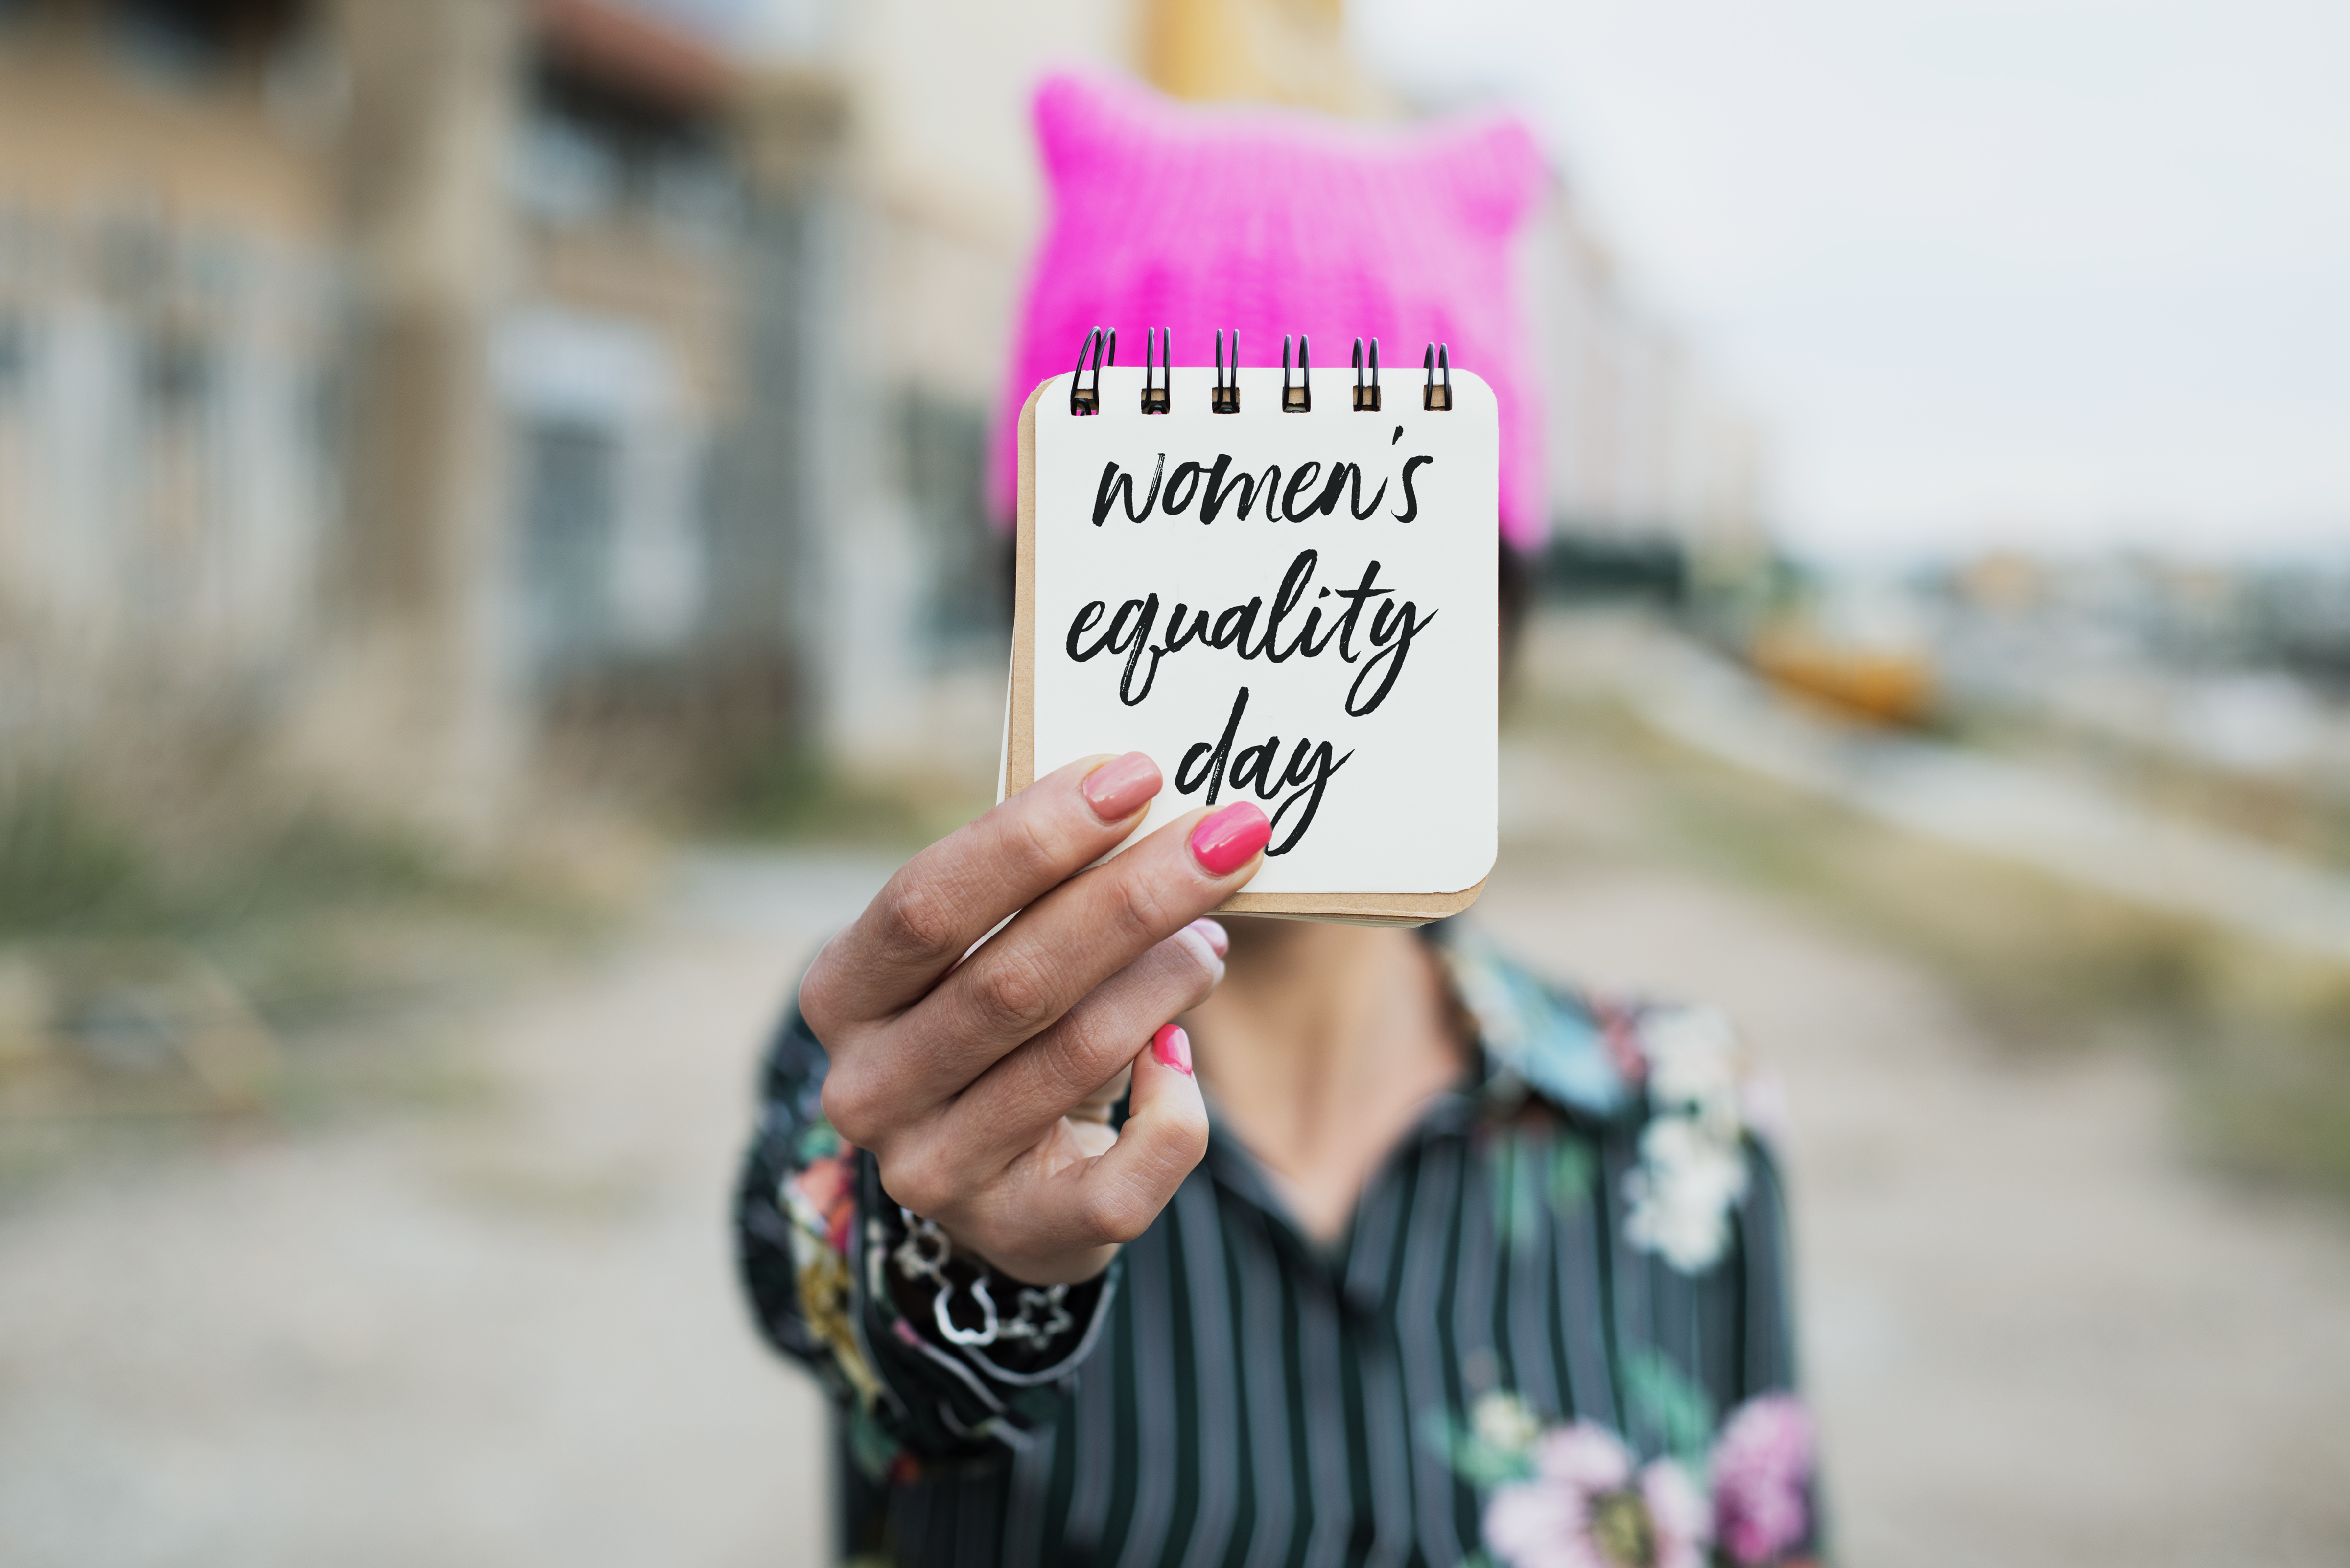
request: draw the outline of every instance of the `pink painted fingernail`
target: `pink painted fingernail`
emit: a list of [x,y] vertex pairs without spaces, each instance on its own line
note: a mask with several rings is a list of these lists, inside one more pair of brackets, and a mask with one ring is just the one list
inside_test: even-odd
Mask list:
[[1190,1044],[1187,1033],[1180,1026],[1171,1023],[1161,1027],[1153,1036],[1151,1047],[1154,1057],[1162,1064],[1189,1075],[1192,1073]]
[[1137,812],[1159,793],[1163,784],[1159,770],[1148,753],[1133,751],[1101,765],[1085,777],[1080,789],[1097,815],[1107,823],[1119,822]]
[[1202,918],[1191,923],[1191,929],[1198,932],[1207,941],[1217,957],[1222,958],[1227,954],[1229,948],[1229,935],[1225,928],[1213,919]]
[[1239,868],[1263,849],[1271,836],[1271,824],[1262,810],[1252,802],[1237,802],[1210,815],[1197,825],[1189,841],[1192,853],[1211,876],[1222,877]]

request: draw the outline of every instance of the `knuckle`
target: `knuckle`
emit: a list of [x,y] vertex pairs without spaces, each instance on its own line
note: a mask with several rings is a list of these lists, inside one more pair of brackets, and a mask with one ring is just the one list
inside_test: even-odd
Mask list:
[[1116,882],[1110,915],[1128,935],[1148,943],[1159,940],[1174,921],[1165,897],[1157,884],[1138,873],[1121,877]]
[[1078,1220],[1081,1232],[1088,1245],[1122,1245],[1132,1241],[1146,1230],[1150,1217],[1122,1186],[1107,1183],[1090,1184],[1079,1206]]
[[923,957],[937,960],[954,947],[958,928],[951,902],[933,882],[900,874],[877,898],[877,911],[883,931],[893,943]]
[[1163,1107],[1164,1123],[1161,1137],[1167,1158],[1178,1174],[1187,1173],[1196,1167],[1205,1155],[1210,1138],[1210,1127],[1203,1104],[1193,1098]]
[[940,1189],[921,1178],[907,1175],[893,1168],[882,1170],[881,1179],[884,1190],[890,1199],[919,1218],[935,1220],[941,1215],[941,1200],[943,1195]]
[[1050,1023],[1056,1012],[1054,978],[1040,959],[1013,950],[999,959],[976,988],[972,1002],[983,1028],[1003,1037],[1028,1039]]
[[858,1147],[871,1147],[882,1130],[879,1098],[868,1074],[847,1064],[836,1063],[827,1075],[820,1095],[825,1116],[840,1137]]
[[1022,880],[1059,880],[1070,855],[1070,847],[1042,811],[1030,810],[1016,815],[1004,840],[1004,848]]
[[1220,983],[1222,966],[1204,939],[1191,933],[1179,933],[1170,941],[1180,950],[1183,961],[1179,966],[1179,981],[1184,1001],[1181,1010],[1186,1011],[1206,1001]]
[[897,1151],[879,1168],[883,1188],[894,1200],[922,1218],[937,1218],[951,1202],[958,1186],[933,1145],[919,1144],[910,1148]]
[[1037,1051],[1036,1069],[1045,1081],[1041,1086],[1055,1098],[1076,1101],[1094,1092],[1134,1055],[1139,1043],[1122,1041],[1106,1020],[1080,1008],[1065,1016]]
[[811,965],[799,988],[796,1002],[802,1020],[818,1042],[826,1044],[839,1022],[835,997],[838,986],[837,961],[833,960],[834,946],[828,943]]

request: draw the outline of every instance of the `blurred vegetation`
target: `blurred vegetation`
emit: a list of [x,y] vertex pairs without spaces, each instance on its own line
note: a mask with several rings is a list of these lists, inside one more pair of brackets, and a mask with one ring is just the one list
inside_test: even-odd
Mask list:
[[86,782],[51,772],[0,793],[0,940],[207,934],[317,907],[319,902],[446,893],[462,882],[412,842],[333,821],[313,812],[229,818],[215,805],[201,825],[141,820],[109,803]]
[[811,841],[912,851],[951,831],[991,805],[993,796],[980,796],[961,781],[899,780],[879,783],[848,778],[806,750],[780,744],[767,750],[745,750],[727,758],[690,801],[682,827],[724,839]]
[[2350,1199],[2350,969],[2270,949],[1996,860],[1910,836],[1847,810],[1692,753],[1648,729],[1620,700],[1596,690],[1523,697],[1511,724],[1519,734],[1570,749],[1578,767],[1607,775],[1610,795],[1635,806],[1566,849],[1571,854],[1674,862],[1784,898],[1867,940],[1889,943],[1931,968],[2004,1047],[2027,1056],[2121,1047],[2155,1051],[2178,1074],[2189,1131],[2215,1163],[2247,1176],[2304,1182]]
[[265,785],[240,759],[192,753],[31,770],[0,777],[0,1179],[22,1173],[27,1149],[57,1145],[32,1129],[69,1125],[154,1126],[156,1117],[255,1113],[303,1116],[365,1100],[472,1097],[483,1085],[447,1040],[454,1013],[609,927],[618,880],[542,844],[468,861],[408,836],[346,818]]
[[575,795],[608,804],[614,814],[657,826],[661,834],[680,838],[827,844],[912,851],[965,823],[993,802],[993,772],[983,778],[913,774],[880,779],[849,776],[809,740],[792,690],[773,679],[682,680],[655,676],[631,683],[606,680],[556,704],[540,737],[541,769]]

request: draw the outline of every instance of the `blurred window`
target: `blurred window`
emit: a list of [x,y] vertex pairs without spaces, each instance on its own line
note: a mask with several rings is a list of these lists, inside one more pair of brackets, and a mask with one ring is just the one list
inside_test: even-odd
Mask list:
[[907,493],[921,538],[921,557],[928,570],[925,624],[930,651],[940,663],[953,662],[995,644],[1008,631],[1008,603],[1001,547],[987,524],[983,504],[986,421],[983,411],[915,389],[902,404],[901,434]]
[[517,167],[519,200],[527,213],[556,223],[584,223],[608,213],[618,202],[620,182],[619,161],[614,149],[588,128],[543,105],[532,114],[521,144]]
[[273,119],[286,130],[325,135],[332,130],[348,107],[348,76],[330,24],[314,9],[283,30],[270,46],[263,61],[261,86],[263,102]]
[[152,206],[135,205],[105,213],[90,231],[86,262],[90,280],[111,303],[122,308],[145,310],[168,291],[176,267],[172,239]]
[[519,171],[520,199],[534,214],[557,223],[579,223],[622,217],[643,220],[667,234],[702,243],[731,234],[739,223],[742,202],[738,175],[726,151],[723,128],[710,116],[632,94],[545,61],[535,77]]
[[222,6],[171,3],[167,0],[117,0],[109,16],[109,38],[119,57],[143,76],[175,84],[192,84],[213,73],[226,61],[228,40]]
[[165,327],[151,330],[145,335],[140,348],[139,383],[142,409],[151,420],[164,422],[192,419],[200,414],[211,393],[215,375],[209,346],[187,330]]
[[30,379],[32,353],[29,327],[22,318],[11,314],[0,313],[0,410],[5,410],[18,397]]
[[605,643],[609,621],[611,561],[618,498],[618,445],[609,431],[584,422],[559,420],[529,426],[524,440],[525,472],[524,570],[532,659],[541,677],[558,676],[591,663]]
[[743,197],[729,163],[712,149],[691,143],[672,148],[650,160],[644,180],[647,205],[664,229],[691,240],[707,242],[725,239],[739,224]]
[[107,37],[116,56],[142,76],[173,85],[192,86],[220,78],[235,61],[275,49],[298,30],[310,8],[300,0],[110,0],[105,10]]

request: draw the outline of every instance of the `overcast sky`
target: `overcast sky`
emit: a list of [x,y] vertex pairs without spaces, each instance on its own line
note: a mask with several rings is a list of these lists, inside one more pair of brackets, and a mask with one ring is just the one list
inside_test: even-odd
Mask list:
[[2350,5],[2339,0],[1354,0],[1360,43],[1385,72],[1429,98],[1502,97],[1535,119],[1650,300],[1690,332],[1770,431],[1775,520],[1794,542],[1817,550],[1895,555],[1993,541],[2073,548],[2126,540],[2205,550],[2350,549]]

